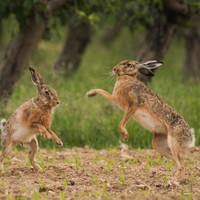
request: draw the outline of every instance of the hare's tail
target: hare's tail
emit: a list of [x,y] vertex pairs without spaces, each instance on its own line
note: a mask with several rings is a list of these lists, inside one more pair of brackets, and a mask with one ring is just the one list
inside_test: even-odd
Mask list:
[[2,119],[0,123],[0,128],[2,133],[3,131],[7,121],[6,119]]
[[193,128],[190,129],[191,133],[192,139],[188,144],[188,147],[193,147],[195,144],[195,132]]

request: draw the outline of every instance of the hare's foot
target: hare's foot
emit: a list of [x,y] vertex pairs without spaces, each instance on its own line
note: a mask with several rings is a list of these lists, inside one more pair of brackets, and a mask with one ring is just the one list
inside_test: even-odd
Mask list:
[[87,98],[88,97],[92,97],[96,95],[97,95],[97,91],[94,89],[91,90],[86,93]]
[[180,168],[182,169],[177,169],[177,171],[175,173],[175,177],[180,178],[184,176],[185,176],[186,172],[184,167]]
[[61,140],[58,136],[54,135],[53,138],[56,144],[62,146],[63,146],[63,142]]
[[35,171],[42,171],[42,169],[40,165],[36,162],[33,162],[32,165]]
[[122,138],[123,139],[126,141],[128,141],[129,136],[128,131],[124,128],[120,128],[119,126],[119,130]]
[[55,139],[56,144],[61,145],[59,146],[63,146],[63,142],[58,138]]

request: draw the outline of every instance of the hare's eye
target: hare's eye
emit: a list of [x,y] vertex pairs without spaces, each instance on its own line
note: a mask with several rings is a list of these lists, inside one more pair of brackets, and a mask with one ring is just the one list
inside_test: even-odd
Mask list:
[[50,94],[48,90],[45,90],[45,95],[50,96]]

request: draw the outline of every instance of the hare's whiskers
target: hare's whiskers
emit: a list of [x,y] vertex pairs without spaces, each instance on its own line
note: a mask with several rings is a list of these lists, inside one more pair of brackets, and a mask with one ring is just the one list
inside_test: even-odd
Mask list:
[[107,82],[110,83],[114,83],[115,81],[115,74],[112,72],[107,72],[103,74],[107,79]]

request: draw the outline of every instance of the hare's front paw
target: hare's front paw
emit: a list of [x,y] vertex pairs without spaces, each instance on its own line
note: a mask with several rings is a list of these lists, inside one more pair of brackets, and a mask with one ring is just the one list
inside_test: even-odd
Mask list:
[[91,97],[96,95],[97,93],[95,89],[88,91],[86,94],[87,97]]
[[63,143],[59,138],[55,140],[56,144],[57,144],[61,146],[63,146]]
[[46,133],[42,133],[42,137],[45,139],[50,139],[51,137],[51,136],[47,131]]
[[121,135],[122,138],[126,141],[127,141],[129,137],[128,132],[124,126],[120,125],[119,126],[119,131]]
[[121,130],[121,137],[126,141],[128,141],[129,135],[126,129],[125,128],[122,132]]

